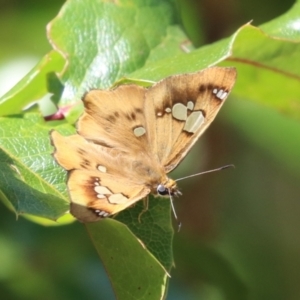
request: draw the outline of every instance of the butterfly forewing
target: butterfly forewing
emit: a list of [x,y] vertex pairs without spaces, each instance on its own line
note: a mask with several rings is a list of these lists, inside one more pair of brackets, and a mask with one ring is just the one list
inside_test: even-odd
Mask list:
[[200,136],[214,119],[216,115],[226,99],[234,84],[236,76],[236,72],[234,68],[220,68],[216,67],[207,69],[201,72],[170,77],[161,81],[154,86],[147,92],[145,102],[145,111],[148,133],[149,144],[161,164],[165,167],[165,171],[169,172],[177,166]]
[[98,144],[111,148],[116,148],[121,151],[128,153],[136,153],[147,151],[147,143],[145,139],[145,116],[143,112],[145,88],[134,85],[125,85],[109,91],[105,90],[92,90],[85,95],[83,99],[85,110],[84,114],[80,117],[77,126],[77,132],[86,139]]
[[53,130],[51,134],[52,143],[55,147],[54,156],[57,162],[69,172],[67,183],[71,201],[71,212],[78,219],[84,222],[91,222],[116,213],[126,208],[151,193],[156,194],[158,186],[166,189],[164,195],[177,192],[176,183],[165,175],[177,166],[200,136],[213,120],[227,97],[235,82],[236,72],[234,68],[223,68],[213,67],[197,73],[173,76],[165,79],[148,89],[133,85],[125,85],[112,90],[90,90],[83,98],[85,110],[77,123],[77,134],[65,137]]

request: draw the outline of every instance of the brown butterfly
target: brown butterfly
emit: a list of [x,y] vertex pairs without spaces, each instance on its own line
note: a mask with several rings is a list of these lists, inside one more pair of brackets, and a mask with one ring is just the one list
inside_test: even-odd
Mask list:
[[196,73],[172,76],[162,80],[149,88],[145,88],[135,85],[123,85],[111,90],[92,90],[85,94],[83,100],[85,108],[84,112],[77,122],[77,134],[65,137],[61,135],[56,131],[51,132],[52,143],[55,148],[54,156],[59,165],[68,171],[68,189],[71,200],[71,213],[79,220],[83,222],[92,222],[117,213],[132,205],[139,200],[146,197],[149,193],[162,196],[170,196],[180,194],[175,181],[167,176],[182,160],[187,154],[193,145],[214,119],[235,83],[236,75],[235,68],[212,67]]

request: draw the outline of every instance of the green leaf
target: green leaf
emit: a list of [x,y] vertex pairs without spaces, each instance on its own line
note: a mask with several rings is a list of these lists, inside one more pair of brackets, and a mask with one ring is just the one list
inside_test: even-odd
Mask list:
[[169,56],[165,58],[154,62],[152,61],[147,62],[144,67],[137,70],[129,75],[132,78],[139,78],[144,80],[155,81],[155,82],[164,78],[171,75],[184,73],[195,72],[203,69],[217,64],[230,57],[231,53],[232,44],[234,41],[236,35],[239,31],[227,40],[209,45],[204,46],[189,53],[180,53],[175,55]]
[[237,67],[239,76],[235,87],[232,93],[233,95],[250,99],[270,106],[298,118],[300,117],[300,110],[295,108],[299,107],[299,100],[294,96],[300,94],[300,45],[295,35],[295,41],[285,40],[281,40],[269,36],[261,30],[248,24],[242,27],[233,35],[229,38],[210,45],[202,47],[188,54],[182,54],[154,63],[147,64],[142,68],[129,75],[133,77],[156,81],[172,74],[177,74],[196,71],[215,64],[227,59],[226,63],[222,64]]
[[138,240],[124,224],[111,219],[108,219],[95,223],[86,224],[87,229],[92,238],[93,242],[109,276],[117,299],[127,300],[136,299],[162,299],[166,290],[168,274],[158,261],[147,249],[142,242]]
[[300,10],[300,1],[297,0],[293,6],[284,14],[260,26],[261,29],[269,35],[275,38],[283,39],[285,40],[289,40],[293,42],[297,41],[298,43],[300,40],[300,35],[299,20],[300,18],[299,14]]
[[173,232],[172,219],[169,199],[161,198],[156,198],[151,195],[149,197],[148,209],[145,211],[145,204],[141,201],[131,208],[121,212],[117,215],[115,219],[126,224],[133,233],[141,240],[142,240],[146,247],[160,262],[169,273],[173,264],[174,266],[172,248]]
[[164,57],[169,55],[168,50],[173,54],[183,51],[178,47],[174,47],[179,41],[183,42],[186,38],[175,25],[175,11],[173,1],[150,0],[146,1],[133,1],[123,0],[116,2],[88,0],[84,1],[67,1],[60,13],[48,26],[48,35],[53,47],[68,59],[68,68],[62,78],[65,88],[62,99],[61,105],[72,103],[80,98],[84,92],[91,88],[107,88],[120,78],[143,66],[149,58]]
[[0,99],[0,115],[3,116],[7,115],[18,114],[22,112],[25,106],[33,102],[38,100],[44,96],[48,93],[52,92],[50,85],[53,80],[54,73],[62,71],[63,67],[65,63],[62,57],[55,51],[50,51],[20,82]]
[[247,24],[238,29],[231,37],[197,49],[187,54],[182,53],[158,61],[146,63],[145,66],[130,74],[130,78],[140,78],[147,81],[157,81],[170,75],[197,71],[206,67],[218,64],[226,66],[235,66],[238,70],[238,79],[232,95],[242,98],[246,98],[271,107],[291,116],[296,118],[300,118],[300,112],[299,97],[295,96],[300,94],[300,29],[297,25],[300,21],[300,6],[298,1],[286,14],[261,27],[262,29]]
[[273,108],[297,118],[300,118],[299,101],[296,96],[300,94],[300,44],[297,38],[293,41],[269,36],[261,30],[250,25],[245,25],[238,35],[233,46],[230,61],[234,63],[237,68],[240,75],[238,78],[238,83],[235,88],[233,94],[240,97],[250,99]]
[[1,199],[18,214],[28,214],[55,220],[61,216],[69,209],[64,182],[64,171],[56,165],[51,155],[53,150],[50,144],[49,133],[50,128],[46,126],[40,116],[35,114],[28,114],[24,118],[20,117],[0,118],[0,181]]

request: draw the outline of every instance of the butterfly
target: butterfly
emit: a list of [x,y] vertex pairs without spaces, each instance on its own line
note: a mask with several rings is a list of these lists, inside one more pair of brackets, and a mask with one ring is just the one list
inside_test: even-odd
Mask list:
[[52,144],[55,148],[53,155],[58,164],[68,171],[67,185],[71,202],[70,211],[77,219],[83,222],[93,222],[115,214],[131,206],[151,193],[157,196],[165,196],[169,197],[180,194],[175,180],[167,176],[183,159],[200,136],[213,121],[234,85],[236,78],[236,68],[211,67],[195,73],[171,76],[160,81],[148,89],[134,84],[123,85],[111,90],[90,90],[83,96],[84,110],[76,125],[77,134],[69,136],[64,136],[54,130],[50,132]]

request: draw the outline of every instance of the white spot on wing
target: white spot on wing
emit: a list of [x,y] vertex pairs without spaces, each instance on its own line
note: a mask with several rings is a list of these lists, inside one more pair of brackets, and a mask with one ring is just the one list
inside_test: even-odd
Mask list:
[[99,193],[97,194],[102,194],[102,195],[106,194],[110,194],[109,195],[113,193],[106,187],[102,186],[95,186],[94,188],[95,192]]
[[222,99],[221,97],[222,97],[224,91],[221,89],[221,91],[220,89],[216,95],[217,98]]
[[140,127],[136,127],[133,131],[135,136],[138,137],[139,137],[145,134],[146,132],[145,128],[141,126]]
[[100,199],[107,199],[105,198],[107,197],[102,194],[97,194],[97,198]]
[[212,90],[213,94],[215,94],[217,98],[221,99],[219,100],[224,100],[228,94],[227,92],[222,89],[219,90],[216,88]]
[[157,114],[158,117],[161,117],[162,115],[161,111],[160,113],[159,111]]
[[194,103],[192,101],[188,101],[187,106],[187,107],[189,110],[193,110],[194,108]]
[[175,119],[185,121],[187,118],[187,107],[181,103],[177,103],[173,106],[172,110],[172,114]]
[[217,95],[217,97],[218,97],[222,100],[224,100],[226,97],[228,93],[222,90],[221,89],[222,93],[223,94],[219,95],[220,91]]
[[170,107],[167,107],[165,110],[165,112],[170,113],[172,111]]
[[120,204],[125,203],[128,201],[128,198],[124,196],[125,195],[118,193],[120,194],[114,194],[108,197],[110,198],[108,199],[110,203],[116,204]]
[[201,111],[195,111],[191,113],[187,119],[185,125],[183,129],[184,130],[191,133],[195,133],[200,127],[203,123],[205,119]]
[[102,210],[97,209],[93,211],[95,212],[97,216],[101,217],[105,217],[109,216],[109,213],[103,210]]
[[106,173],[107,170],[105,166],[100,165],[99,164],[97,168],[100,172],[105,173]]

